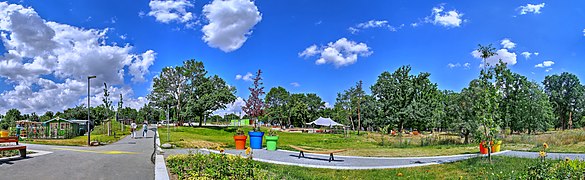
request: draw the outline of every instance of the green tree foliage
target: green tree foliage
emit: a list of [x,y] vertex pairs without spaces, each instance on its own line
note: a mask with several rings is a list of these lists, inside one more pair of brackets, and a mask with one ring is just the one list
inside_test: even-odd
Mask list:
[[183,73],[183,69],[180,65],[176,67],[166,67],[162,69],[161,73],[157,76],[153,78],[153,85],[151,93],[147,95],[147,99],[157,107],[161,109],[167,109],[167,107],[171,106],[175,108],[174,115],[181,123],[183,119],[178,112],[181,112],[186,100],[185,96],[186,88],[186,82],[187,80]]
[[575,118],[575,116],[579,114],[579,112],[583,110],[584,92],[585,88],[581,85],[579,80],[577,76],[568,72],[564,72],[560,75],[552,75],[546,76],[543,82],[545,91],[548,95],[553,107],[554,112],[557,116],[558,120],[555,124],[555,127],[562,129],[572,128],[573,123],[573,119],[580,119],[579,117]]
[[301,93],[297,93],[299,94],[292,94],[290,97],[289,105],[287,106],[289,110],[289,116],[291,123],[295,126],[299,127],[304,125],[304,123],[307,123],[311,121],[309,118],[309,109],[308,105],[306,101],[306,95]]
[[395,71],[394,73],[384,72],[379,76],[377,81],[371,88],[374,97],[380,101],[382,110],[382,117],[386,120],[385,124],[391,124],[398,127],[401,132],[405,126],[417,127],[422,128],[421,121],[422,120],[429,117],[429,114],[425,114],[425,111],[428,111],[426,103],[428,103],[433,98],[433,94],[436,94],[436,84],[430,83],[429,77],[430,73],[420,73],[416,76],[410,74],[411,68],[410,66],[402,66]]
[[285,119],[288,119],[288,124],[291,124],[289,116],[289,109],[286,107],[289,105],[290,93],[284,88],[280,86],[276,87],[274,87],[270,89],[265,98],[266,105],[267,117],[272,120],[277,120],[281,125]]
[[10,127],[14,127],[15,125],[15,121],[21,120],[22,117],[21,112],[17,109],[9,109],[4,116],[2,120],[1,122],[0,120],[0,129],[6,130]]

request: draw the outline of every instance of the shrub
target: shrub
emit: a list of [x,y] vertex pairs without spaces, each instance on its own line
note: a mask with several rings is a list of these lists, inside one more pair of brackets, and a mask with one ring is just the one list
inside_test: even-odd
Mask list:
[[215,153],[208,154],[194,153],[196,154],[172,155],[167,158],[167,165],[171,173],[177,175],[179,179],[268,179],[267,172],[264,170],[260,169],[260,165],[256,162],[248,158],[243,158],[239,156],[235,156],[223,154],[213,154]]

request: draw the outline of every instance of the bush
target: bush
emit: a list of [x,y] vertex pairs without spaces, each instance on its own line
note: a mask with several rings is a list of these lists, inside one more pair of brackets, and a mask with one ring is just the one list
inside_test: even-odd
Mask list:
[[194,153],[196,154],[178,155],[172,155],[167,158],[167,165],[171,173],[177,175],[179,179],[267,179],[267,172],[261,169],[259,164],[251,159],[242,157],[223,154],[213,154],[215,153],[208,154]]
[[532,166],[528,167],[524,174],[522,179],[585,179],[585,161],[573,160],[566,159],[566,160],[555,162],[557,163],[545,162],[539,162]]

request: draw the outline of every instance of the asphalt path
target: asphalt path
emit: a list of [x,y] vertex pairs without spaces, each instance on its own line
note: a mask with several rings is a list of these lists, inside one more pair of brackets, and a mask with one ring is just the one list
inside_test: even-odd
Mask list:
[[117,142],[106,146],[88,147],[61,146],[26,144],[28,150],[34,151],[38,149],[41,155],[30,154],[27,158],[16,158],[10,159],[2,158],[0,161],[0,179],[21,180],[37,179],[52,180],[71,179],[130,180],[134,179],[139,180],[143,180],[154,179],[154,164],[150,161],[150,157],[153,151],[154,131],[149,131],[146,137],[141,137],[142,133],[137,131],[137,138],[133,139],[128,136]]

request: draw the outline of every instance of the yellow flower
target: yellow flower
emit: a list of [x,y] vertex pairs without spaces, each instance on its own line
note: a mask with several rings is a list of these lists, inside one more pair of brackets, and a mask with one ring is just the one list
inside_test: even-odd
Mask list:
[[225,150],[222,148],[219,149],[220,153],[224,153]]
[[250,147],[248,147],[245,152],[247,156],[248,155],[252,152],[250,151],[252,151]]
[[547,143],[543,143],[543,147],[546,149],[549,147]]
[[216,149],[217,150],[219,151],[221,148],[220,146],[217,146]]
[[401,177],[402,175],[403,177],[403,174],[399,172],[398,174],[397,172],[397,176]]
[[540,151],[539,155],[541,156],[539,157],[545,157],[546,156],[546,152],[544,151]]
[[459,179],[462,180],[463,178],[463,176],[460,176]]
[[571,158],[567,157],[565,159],[566,162],[570,161],[570,159]]

